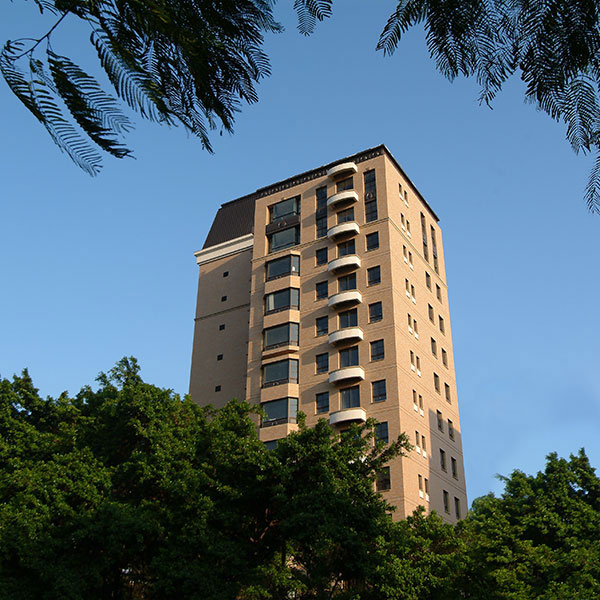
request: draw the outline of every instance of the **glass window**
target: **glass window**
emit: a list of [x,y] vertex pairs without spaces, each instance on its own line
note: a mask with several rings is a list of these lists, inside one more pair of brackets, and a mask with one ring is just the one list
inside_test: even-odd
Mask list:
[[316,394],[316,412],[320,413],[329,412],[329,392],[324,392]]
[[336,189],[337,193],[345,190],[353,189],[354,185],[353,184],[353,177],[351,176],[349,177],[344,179],[337,182]]
[[355,273],[338,278],[338,288],[339,292],[356,289],[357,285],[356,280],[356,274]]
[[378,232],[374,232],[369,234],[366,236],[366,250],[368,251],[373,250],[379,248],[379,236]]
[[381,281],[380,265],[367,269],[368,281],[368,285],[370,286],[379,284]]
[[440,449],[440,466],[443,471],[445,471],[447,470],[446,461],[446,454],[444,450]]
[[459,498],[455,497],[454,499],[455,505],[455,514],[457,519],[460,519],[461,517],[460,501]]
[[298,359],[288,359],[271,363],[263,366],[263,387],[274,385],[287,382],[298,382]]
[[384,345],[384,341],[385,340],[382,339],[371,342],[370,346],[371,350],[371,361],[383,360],[385,357]]
[[450,512],[449,507],[449,495],[447,491],[445,490],[443,490],[443,503],[445,512],[448,513]]
[[457,462],[455,458],[453,457],[451,457],[451,471],[452,475],[454,478],[458,478],[458,471]]
[[371,201],[365,202],[365,222],[371,222],[377,220],[378,216],[377,204],[375,200]]
[[339,225],[339,223],[350,222],[354,221],[354,207],[350,207],[337,213],[337,221]]
[[276,448],[278,440],[271,440],[273,441],[268,441],[264,442],[265,449],[269,451],[273,450]]
[[390,467],[386,466],[377,471],[376,478],[376,491],[378,492],[390,490],[391,486]]
[[328,317],[326,316],[324,317],[320,317],[316,319],[316,336],[328,335]]
[[354,239],[341,243],[337,245],[338,253],[338,257],[349,255],[356,254],[355,240]]
[[316,255],[316,265],[320,265],[325,264],[328,262],[328,249],[326,248],[321,248],[316,251],[315,257]]
[[376,186],[375,171],[371,170],[364,173],[365,203],[365,218],[366,222],[376,221],[378,217],[376,193]]
[[322,282],[318,282],[316,285],[316,298],[317,300],[325,298],[329,297],[328,296],[328,281],[324,281]]
[[341,409],[344,409],[360,407],[360,397],[359,386],[354,386],[352,387],[343,389],[340,391],[341,403]]
[[382,311],[382,302],[377,302],[369,305],[369,318],[370,322],[374,322],[382,320],[383,316]]
[[295,226],[274,233],[269,236],[269,251],[272,252],[292,246],[297,245],[300,241],[300,230],[299,226]]
[[350,310],[344,311],[339,313],[339,319],[340,329],[348,327],[354,327],[358,325],[357,309],[355,308]]
[[265,295],[265,314],[276,312],[283,310],[292,308],[297,309],[299,308],[299,288],[288,288]]
[[441,411],[437,410],[436,412],[437,420],[437,426],[439,431],[443,432],[444,427],[443,426],[443,422],[442,415]]
[[267,415],[262,418],[261,426],[263,427],[287,422],[296,423],[298,404],[298,399],[289,397],[262,403],[261,407]]
[[375,438],[376,442],[382,441],[383,442],[388,443],[389,441],[388,422],[383,422],[375,425]]
[[273,260],[266,263],[266,279],[269,280],[291,274],[300,275],[300,257],[296,255],[291,255]]
[[299,323],[285,323],[264,330],[264,350],[275,348],[285,345],[298,345],[299,339]]
[[448,434],[450,439],[453,440],[454,440],[455,436],[455,432],[454,428],[453,423],[449,418],[448,420]]
[[324,353],[316,355],[316,374],[327,372],[329,369],[329,353]]
[[358,345],[350,348],[344,349],[339,352],[340,358],[340,368],[359,365],[359,358]]
[[316,205],[317,213],[320,211],[327,211],[327,189],[326,185],[316,189]]
[[326,215],[318,215],[316,218],[316,237],[321,238],[326,236],[328,228],[327,217]]
[[300,195],[292,198],[286,199],[269,207],[270,223],[272,223],[291,215],[300,214]]
[[381,402],[387,400],[386,384],[386,380],[372,381],[372,398],[373,402]]

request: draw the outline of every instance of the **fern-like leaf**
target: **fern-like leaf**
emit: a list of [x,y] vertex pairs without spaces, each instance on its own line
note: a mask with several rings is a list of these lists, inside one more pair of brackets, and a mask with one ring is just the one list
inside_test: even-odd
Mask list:
[[298,16],[298,30],[304,35],[309,35],[314,32],[317,21],[322,21],[332,15],[332,0],[295,0],[293,6]]
[[600,152],[598,152],[594,166],[590,174],[586,188],[584,197],[589,211],[600,215]]

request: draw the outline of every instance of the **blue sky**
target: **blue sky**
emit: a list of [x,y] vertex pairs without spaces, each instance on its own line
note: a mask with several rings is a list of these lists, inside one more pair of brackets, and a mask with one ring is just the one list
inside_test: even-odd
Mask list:
[[[564,128],[522,101],[522,83],[510,81],[490,110],[479,106],[475,81],[448,82],[434,68],[420,30],[411,31],[391,59],[375,51],[377,37],[395,3],[344,0],[310,38],[297,33],[290,2],[281,2],[276,14],[287,26],[284,34],[268,36],[266,47],[272,62],[272,76],[259,85],[260,103],[242,108],[233,135],[214,136],[214,156],[183,132],[136,120],[137,128],[129,138],[136,160],[107,159],[100,177],[92,178],[75,168],[1,82],[0,107],[2,139],[0,237],[0,375],[9,376],[27,366],[42,394],[75,393],[126,354],[137,356],[147,381],[185,393],[188,387],[197,275],[193,252],[201,247],[218,205],[270,183],[381,143],[386,144],[440,217],[443,229],[469,500],[502,487],[493,475],[510,473],[515,467],[530,473],[543,467],[545,455],[553,450],[565,456],[584,446],[594,465],[600,465],[600,421],[598,271],[600,217],[588,214],[582,195],[592,160],[574,155],[564,138]],[[0,41],[43,34],[45,26],[31,2],[15,1],[0,8]],[[67,22],[54,38],[54,49],[93,65],[85,48],[88,32]]]

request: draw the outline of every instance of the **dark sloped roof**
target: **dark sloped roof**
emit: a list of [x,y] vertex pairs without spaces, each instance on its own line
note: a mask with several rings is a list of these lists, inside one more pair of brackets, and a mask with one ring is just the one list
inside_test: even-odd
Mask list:
[[255,193],[224,204],[223,204],[218,211],[204,244],[203,248],[207,248],[221,243],[253,232],[255,202],[256,198]]

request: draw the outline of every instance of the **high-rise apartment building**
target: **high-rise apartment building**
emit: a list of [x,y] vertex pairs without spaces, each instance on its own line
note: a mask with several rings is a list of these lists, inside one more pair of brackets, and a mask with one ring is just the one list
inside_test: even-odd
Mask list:
[[438,218],[385,146],[379,146],[281,181],[221,206],[202,249],[195,254],[200,269],[190,389],[194,401],[219,407],[234,397],[261,404],[267,415],[260,425],[260,438],[269,446],[295,429],[297,410],[306,414],[308,426],[324,418],[339,431],[373,416],[379,423],[376,436],[387,441],[405,431],[415,449],[407,456],[394,460],[379,476],[377,486],[397,508],[396,515],[403,518],[421,504],[453,521],[465,514],[467,505],[443,249]]

